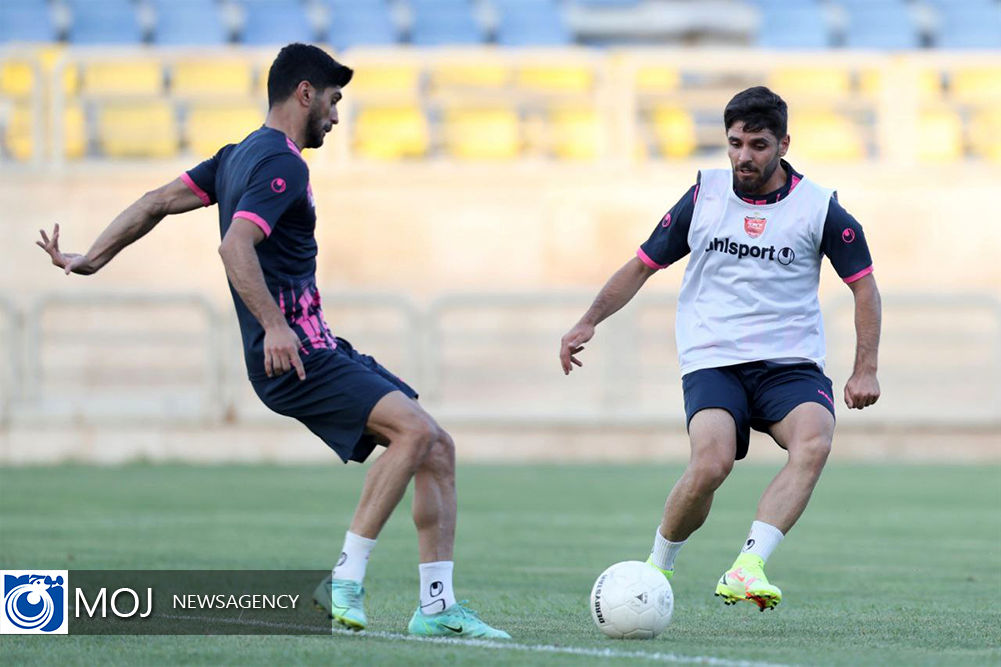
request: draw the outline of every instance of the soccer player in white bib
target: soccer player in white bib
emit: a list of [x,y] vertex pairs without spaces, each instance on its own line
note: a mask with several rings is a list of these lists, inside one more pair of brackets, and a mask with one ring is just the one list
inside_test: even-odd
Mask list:
[[728,605],[747,599],[763,610],[773,608],[782,600],[781,590],[766,580],[764,563],[805,509],[830,452],[835,423],[833,385],[823,372],[825,343],[817,291],[822,257],[826,255],[855,297],[856,354],[853,372],[842,393],[848,409],[863,409],[878,400],[877,355],[881,321],[880,297],[872,272],[872,262],[860,224],[839,205],[836,193],[799,174],[784,158],[790,146],[786,103],[766,87],[754,87],[737,94],[726,106],[724,118],[731,169],[701,170],[695,183],[657,225],[635,255],[609,279],[579,322],[561,340],[560,360],[564,373],[569,374],[598,324],[627,304],[650,276],[689,255],[677,306],[676,332],[691,450],[689,465],[668,496],[648,562],[671,579],[678,551],[707,518],[714,494],[738,460],[747,454],[750,428],[767,433],[788,453],[788,461],[762,494],[750,532],[734,564],[721,576],[715,591]]

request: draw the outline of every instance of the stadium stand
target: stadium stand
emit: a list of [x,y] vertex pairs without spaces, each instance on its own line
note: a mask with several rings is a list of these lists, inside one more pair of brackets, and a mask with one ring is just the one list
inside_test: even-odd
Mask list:
[[58,37],[58,32],[54,24],[52,14],[45,0],[19,0],[0,3],[0,43],[11,42],[52,42]]
[[128,0],[63,0],[69,8],[72,19],[69,28],[69,42],[81,45],[124,45],[142,43],[143,33],[135,5]]
[[920,46],[920,38],[907,6],[900,2],[887,0],[880,2],[866,3],[852,2],[847,4],[848,16],[848,27],[846,33],[845,46],[858,49],[890,49],[894,50],[913,49]]
[[411,0],[411,6],[414,16],[411,31],[411,41],[414,45],[423,46],[458,45],[471,45],[485,42],[485,32],[475,16],[469,3],[465,0]]
[[446,153],[452,157],[464,160],[508,160],[517,157],[521,149],[521,135],[518,113],[508,108],[490,108],[486,109],[454,109],[445,111],[443,129]]
[[216,97],[230,100],[253,96],[254,91],[254,74],[252,66],[245,59],[235,58],[216,58],[210,59],[186,57],[173,63],[170,69],[170,90],[172,95],[183,99]]
[[560,46],[572,44],[573,37],[556,3],[551,1],[525,0],[494,0],[493,5],[499,15],[496,32],[496,42],[503,46]]
[[225,44],[228,40],[229,33],[221,18],[218,3],[213,0],[149,0],[153,9],[154,21],[152,40],[155,44],[175,46],[186,45],[204,45],[209,46]]
[[102,60],[87,63],[82,69],[82,93],[89,96],[116,96],[149,97],[160,95],[164,89],[164,76],[161,63],[158,59],[144,57],[133,59]]
[[240,33],[240,41],[249,45],[281,45],[291,42],[314,42],[318,36],[306,13],[306,8],[302,3],[283,0],[241,0],[246,18]]
[[400,32],[391,15],[388,7],[385,3],[362,0],[355,3],[348,0],[325,0],[324,7],[328,10],[330,18],[326,34],[328,42],[338,49],[345,49],[360,45],[377,46],[393,45],[400,40]]
[[941,16],[941,27],[937,36],[936,45],[945,48],[970,49],[1001,49],[1001,7],[997,3],[979,2],[975,0],[969,4],[944,2],[937,3]]
[[97,142],[104,155],[115,158],[130,157],[151,157],[158,158],[175,156],[179,147],[179,134],[173,108],[167,101],[151,101],[147,102],[126,104],[118,102],[109,102],[101,105],[97,111]]
[[823,49],[829,47],[832,43],[831,31],[821,10],[815,6],[803,5],[781,6],[773,4],[766,4],[761,7],[761,15],[756,42],[759,47],[778,49]]
[[364,158],[381,160],[422,157],[427,154],[430,146],[430,132],[427,120],[419,107],[375,107],[362,109],[355,122],[354,143],[358,155]]
[[184,128],[184,137],[187,147],[198,157],[211,157],[222,145],[238,142],[251,132],[261,126],[265,108],[262,104],[247,103],[242,104],[211,102],[191,103],[187,110]]

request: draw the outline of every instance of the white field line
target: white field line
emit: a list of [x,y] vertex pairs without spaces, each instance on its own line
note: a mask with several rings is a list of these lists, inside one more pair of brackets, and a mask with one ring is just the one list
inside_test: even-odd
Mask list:
[[[688,656],[671,653],[592,648],[538,644],[524,644],[502,640],[464,639],[445,637],[424,637],[381,631],[363,631],[357,632],[333,627],[329,632],[353,637],[371,637],[387,640],[476,647],[504,651],[535,653],[546,653],[616,659],[640,659],[665,663],[709,665],[715,667],[784,667],[779,664],[718,658],[709,656]],[[328,632],[327,626],[317,626],[237,619],[163,614],[156,618],[218,623],[324,633]]]

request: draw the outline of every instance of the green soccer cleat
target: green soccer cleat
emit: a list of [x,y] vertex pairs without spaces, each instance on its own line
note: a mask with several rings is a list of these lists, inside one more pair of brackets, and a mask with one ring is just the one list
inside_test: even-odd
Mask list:
[[329,617],[337,623],[351,630],[363,630],[367,624],[367,620],[363,606],[364,589],[360,582],[343,579],[334,579],[330,575],[317,586],[314,592],[314,604],[318,609],[326,612]]
[[673,577],[674,571],[673,569],[667,569],[669,570],[662,569],[653,563],[651,554],[646,561],[646,563],[661,573],[665,578],[669,580]]
[[729,571],[724,573],[717,584],[715,595],[723,598],[725,604],[732,605],[741,600],[746,600],[757,604],[760,611],[772,609],[781,602],[782,594],[779,588],[769,583],[763,571],[764,561],[758,556],[751,554],[740,554]]
[[493,628],[480,619],[476,612],[465,606],[468,601],[464,600],[457,603],[440,613],[431,615],[426,615],[418,608],[414,613],[408,625],[408,632],[413,635],[433,637],[451,637],[501,639],[511,639],[510,635],[505,631]]

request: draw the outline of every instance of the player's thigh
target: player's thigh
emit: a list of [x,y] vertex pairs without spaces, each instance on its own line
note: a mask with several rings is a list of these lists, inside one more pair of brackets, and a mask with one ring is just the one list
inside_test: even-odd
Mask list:
[[732,464],[736,456],[738,439],[737,434],[737,425],[734,417],[728,409],[718,408],[704,408],[694,414],[689,422],[689,434],[691,449],[691,457],[693,461],[714,461]]
[[814,454],[823,454],[826,458],[826,451],[829,451],[835,428],[835,419],[830,410],[818,402],[808,401],[798,405],[779,421],[771,425],[769,432],[775,441],[792,455],[812,450]]
[[402,438],[414,439],[431,442],[441,437],[442,431],[432,416],[424,410],[420,404],[401,390],[397,390],[384,395],[372,409],[366,423],[366,432],[374,435],[380,444],[387,444]]

